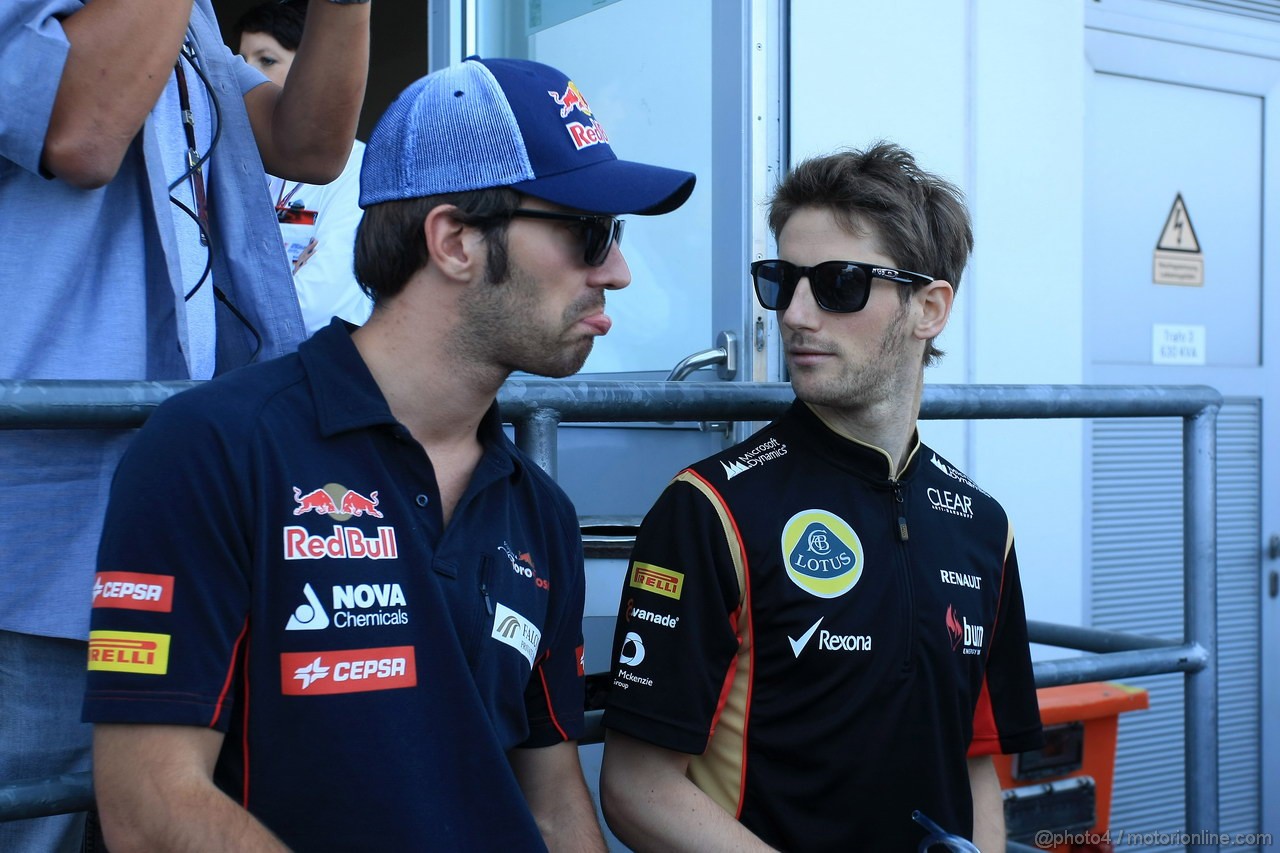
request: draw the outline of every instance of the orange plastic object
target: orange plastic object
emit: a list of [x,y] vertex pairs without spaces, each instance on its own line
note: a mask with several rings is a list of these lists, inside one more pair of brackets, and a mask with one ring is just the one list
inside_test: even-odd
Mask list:
[[[1119,713],[1144,710],[1150,706],[1146,689],[1109,682],[1094,682],[1038,689],[1037,694],[1042,724],[1046,726],[1077,721],[1084,723],[1083,765],[1077,770],[1058,776],[1040,778],[1033,781],[1019,781],[1012,778],[1012,755],[993,755],[995,767],[1003,789],[1011,788],[1085,775],[1093,779],[1096,786],[1096,822],[1093,828],[1078,833],[1082,836],[1102,834],[1109,825],[1115,765]],[[1049,848],[1061,852],[1084,849],[1068,845]]]

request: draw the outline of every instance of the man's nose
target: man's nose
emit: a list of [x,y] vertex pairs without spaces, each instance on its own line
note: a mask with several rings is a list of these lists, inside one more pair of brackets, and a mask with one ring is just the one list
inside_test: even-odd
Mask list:
[[781,325],[791,328],[815,328],[820,324],[819,320],[822,310],[817,304],[813,297],[808,277],[804,276],[798,282],[787,307],[782,313],[779,319]]
[[617,290],[627,287],[631,282],[631,272],[619,246],[616,242],[611,245],[604,263],[594,268],[588,282],[592,286],[600,287],[611,290]]

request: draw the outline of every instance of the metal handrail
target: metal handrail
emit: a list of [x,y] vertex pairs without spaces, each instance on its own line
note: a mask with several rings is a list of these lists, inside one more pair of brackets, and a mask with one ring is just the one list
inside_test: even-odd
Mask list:
[[[1184,509],[1184,631],[1181,643],[1087,628],[1031,622],[1028,627],[1031,640],[1097,653],[1035,663],[1037,687],[1176,671],[1185,673],[1186,815],[1189,833],[1218,826],[1216,557],[1215,429],[1222,396],[1206,386],[937,385],[924,388],[921,410],[923,419],[1043,419],[1177,416],[1183,419]],[[768,420],[782,413],[794,399],[786,383],[695,383],[509,379],[498,396],[503,418],[515,426],[516,443],[554,477],[557,467],[557,428],[560,423],[695,420]],[[197,383],[187,382],[125,382],[0,380],[0,429],[126,428],[139,426],[162,400]],[[0,787],[0,821],[80,810],[93,799],[86,773]],[[1195,850],[1217,849],[1205,845],[1188,848]]]

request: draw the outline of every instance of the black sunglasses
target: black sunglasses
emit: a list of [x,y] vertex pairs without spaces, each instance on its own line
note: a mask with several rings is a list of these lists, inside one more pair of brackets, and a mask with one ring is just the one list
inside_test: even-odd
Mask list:
[[867,305],[873,278],[880,278],[904,285],[925,285],[935,280],[932,276],[859,262],[836,260],[825,261],[810,267],[799,266],[777,258],[753,262],[750,267],[758,300],[764,308],[782,312],[789,306],[800,279],[808,278],[813,296],[819,307],[826,311],[836,313],[852,313],[862,310]]
[[603,265],[607,258],[612,245],[621,243],[624,221],[607,215],[576,214],[530,209],[516,209],[511,216],[576,223],[584,242],[584,261],[589,266],[595,267]]

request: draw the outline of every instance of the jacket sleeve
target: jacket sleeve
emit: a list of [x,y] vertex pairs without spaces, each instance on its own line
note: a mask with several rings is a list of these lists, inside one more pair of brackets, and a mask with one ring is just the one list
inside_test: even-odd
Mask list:
[[1031,661],[1024,607],[1016,554],[1010,531],[1001,580],[994,635],[974,716],[973,735],[968,753],[970,757],[992,754],[1021,752],[1041,747],[1043,739]]
[[724,523],[728,510],[711,492],[695,487],[696,475],[687,471],[669,485],[642,524],[622,588],[613,647],[614,677],[604,721],[605,726],[666,748],[691,754],[703,754],[712,735],[726,688],[732,682],[739,643],[737,631],[742,598],[734,558],[741,550],[728,541],[734,526]]

